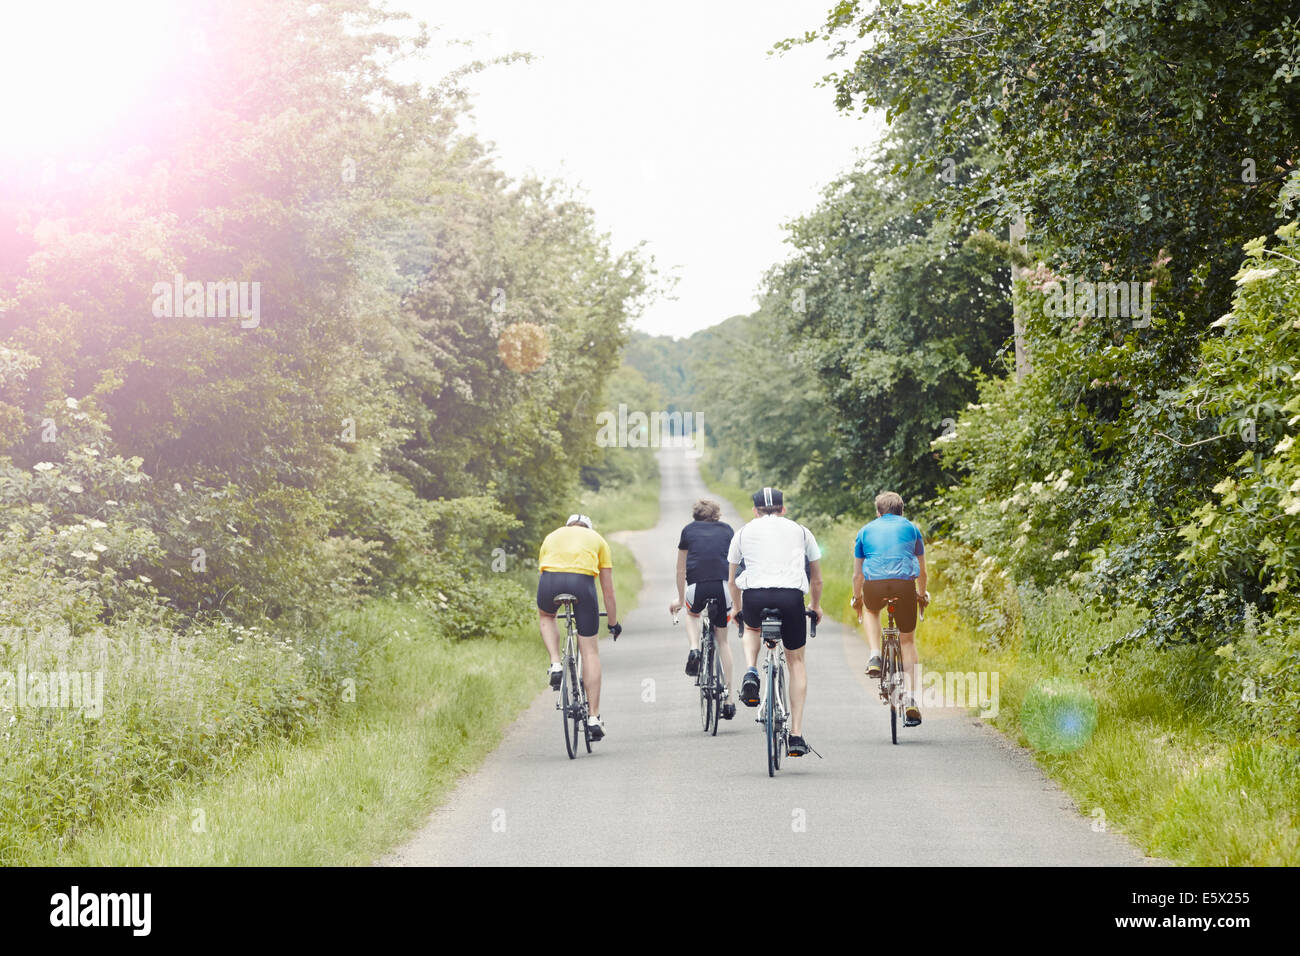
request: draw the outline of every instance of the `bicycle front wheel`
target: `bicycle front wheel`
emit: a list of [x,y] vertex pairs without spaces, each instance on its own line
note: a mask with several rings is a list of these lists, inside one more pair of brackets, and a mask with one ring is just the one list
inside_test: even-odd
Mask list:
[[591,733],[588,721],[590,714],[589,702],[587,697],[583,680],[581,661],[575,659],[575,672],[577,692],[575,696],[577,705],[574,719],[575,737],[580,731],[585,744],[587,753],[591,753],[592,749]]
[[777,753],[777,739],[775,685],[775,680],[772,666],[769,664],[766,676],[766,703],[765,726],[767,745],[767,752],[769,777],[774,777],[776,771],[779,767],[779,757]]
[[716,736],[720,724],[723,699],[723,676],[721,666],[715,647],[712,657],[711,697],[712,719],[711,735]]

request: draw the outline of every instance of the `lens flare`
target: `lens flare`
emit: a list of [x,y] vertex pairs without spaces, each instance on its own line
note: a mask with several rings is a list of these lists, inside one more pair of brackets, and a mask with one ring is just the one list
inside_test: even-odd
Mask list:
[[1021,725],[1029,742],[1036,750],[1056,754],[1070,753],[1085,745],[1091,738],[1097,723],[1097,704],[1088,689],[1081,684],[1062,678],[1053,678],[1038,682],[1027,694],[1022,705],[1020,717]]
[[121,4],[96,0],[45,0],[8,6],[0,36],[0,109],[0,147],[12,157],[56,154],[112,128],[128,107],[147,97],[160,69],[173,57],[177,6],[160,0],[130,0]]

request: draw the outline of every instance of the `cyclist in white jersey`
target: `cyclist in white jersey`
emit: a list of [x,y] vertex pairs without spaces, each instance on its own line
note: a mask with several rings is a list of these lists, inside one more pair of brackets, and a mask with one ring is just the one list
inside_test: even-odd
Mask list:
[[[728,557],[730,567],[729,586],[735,608],[740,606],[745,626],[744,646],[748,667],[742,682],[740,698],[749,707],[759,703],[759,682],[757,666],[761,640],[760,635],[763,608],[775,608],[780,612],[783,643],[790,672],[791,733],[789,756],[804,756],[810,749],[801,733],[807,690],[807,677],[804,650],[807,638],[807,621],[804,604],[805,593],[811,595],[811,608],[820,624],[822,580],[820,565],[821,552],[813,535],[807,529],[786,517],[782,491],[767,486],[753,495],[755,518],[740,529],[732,539]],[[738,567],[743,561],[745,570],[738,574]]]

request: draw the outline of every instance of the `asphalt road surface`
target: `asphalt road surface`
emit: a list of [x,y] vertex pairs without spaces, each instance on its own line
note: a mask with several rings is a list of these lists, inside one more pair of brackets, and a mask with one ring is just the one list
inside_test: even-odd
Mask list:
[[[382,862],[388,865],[741,865],[766,862],[800,865],[1138,865],[1153,863],[1088,808],[1080,808],[1038,769],[1031,758],[963,708],[926,709],[920,728],[900,730],[900,745],[889,743],[888,712],[862,673],[868,653],[860,636],[826,618],[806,651],[810,682],[803,734],[823,757],[786,758],[774,779],[767,775],[764,737],[751,709],[741,706],[714,738],[701,731],[697,689],[683,671],[688,645],[684,622],[674,628],[670,616],[677,541],[695,499],[709,496],[687,451],[661,449],[661,517],[656,529],[616,535],[632,548],[643,571],[644,589],[618,643],[602,638],[602,713],[608,736],[572,761],[566,755],[556,693],[546,689],[520,717],[477,772],[465,778],[413,839]],[[733,627],[728,634],[736,662],[744,659]],[[539,683],[547,661],[539,636],[537,662]],[[724,502],[724,519],[738,528],[738,515]],[[924,664],[924,623],[917,632]]]

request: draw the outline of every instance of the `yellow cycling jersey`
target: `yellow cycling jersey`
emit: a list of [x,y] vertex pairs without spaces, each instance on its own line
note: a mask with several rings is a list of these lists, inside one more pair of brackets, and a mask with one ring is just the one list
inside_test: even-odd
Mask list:
[[580,525],[574,525],[560,528],[552,532],[544,539],[539,552],[539,570],[544,571],[579,573],[597,577],[601,569],[613,567],[609,545],[599,533]]

